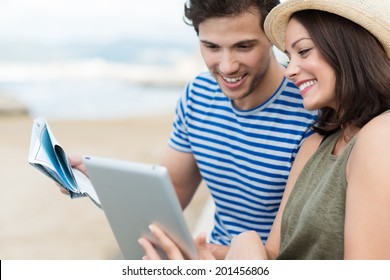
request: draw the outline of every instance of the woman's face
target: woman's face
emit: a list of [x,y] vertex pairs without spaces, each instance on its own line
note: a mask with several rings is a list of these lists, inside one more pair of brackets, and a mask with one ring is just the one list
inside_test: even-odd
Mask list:
[[326,107],[330,107],[335,108],[336,104],[335,91],[335,83],[336,81],[334,69],[327,63],[320,53],[303,25],[293,18],[289,22],[286,30],[285,45],[286,53],[290,60],[286,72],[286,77],[293,81],[300,90],[303,100],[304,107],[308,110],[315,110]]

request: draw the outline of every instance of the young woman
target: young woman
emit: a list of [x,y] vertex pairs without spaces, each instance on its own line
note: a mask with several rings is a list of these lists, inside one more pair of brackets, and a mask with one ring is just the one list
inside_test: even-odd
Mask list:
[[[382,0],[287,0],[272,10],[265,21],[265,30],[270,40],[291,58],[285,75],[300,88],[305,108],[311,110],[320,110],[318,121],[314,128],[317,133],[308,138],[302,146],[294,163],[280,208],[265,246],[261,242],[258,235],[252,231],[242,233],[233,239],[227,258],[240,259],[256,258],[265,259],[390,259],[390,57],[390,7]],[[170,258],[183,258],[179,249],[157,226],[151,226],[152,231]],[[159,258],[151,245],[144,237],[139,240],[144,249],[147,259]],[[198,238],[197,242],[201,258],[212,258],[203,238]]]

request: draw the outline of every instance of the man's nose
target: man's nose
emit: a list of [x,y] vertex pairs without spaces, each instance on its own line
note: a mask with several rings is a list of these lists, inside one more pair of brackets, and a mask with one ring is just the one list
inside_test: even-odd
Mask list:
[[232,74],[238,71],[239,69],[239,64],[240,64],[237,59],[233,52],[227,51],[226,51],[222,53],[221,60],[219,65],[219,69],[221,73],[226,74]]

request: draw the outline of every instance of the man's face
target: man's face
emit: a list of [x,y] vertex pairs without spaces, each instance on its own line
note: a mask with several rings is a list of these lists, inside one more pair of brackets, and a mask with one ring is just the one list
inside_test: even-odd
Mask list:
[[253,11],[244,13],[238,16],[230,17],[213,18],[206,20],[199,25],[199,36],[201,52],[204,60],[209,70],[216,79],[222,90],[225,95],[234,102],[235,106],[239,109],[248,109],[260,104],[250,104],[259,99],[256,95],[262,94],[258,89],[259,88],[269,67],[272,55],[271,44],[260,26],[260,13]]

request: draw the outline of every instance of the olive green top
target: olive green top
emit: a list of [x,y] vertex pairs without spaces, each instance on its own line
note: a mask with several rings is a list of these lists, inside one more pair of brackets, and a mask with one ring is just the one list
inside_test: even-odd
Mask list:
[[308,161],[301,172],[291,193],[283,213],[281,225],[281,243],[279,259],[343,259],[344,255],[344,227],[346,194],[346,164],[356,139],[356,136],[348,143],[344,151],[339,156],[331,155],[336,143],[340,136],[340,130],[328,137],[323,141],[318,149]]

